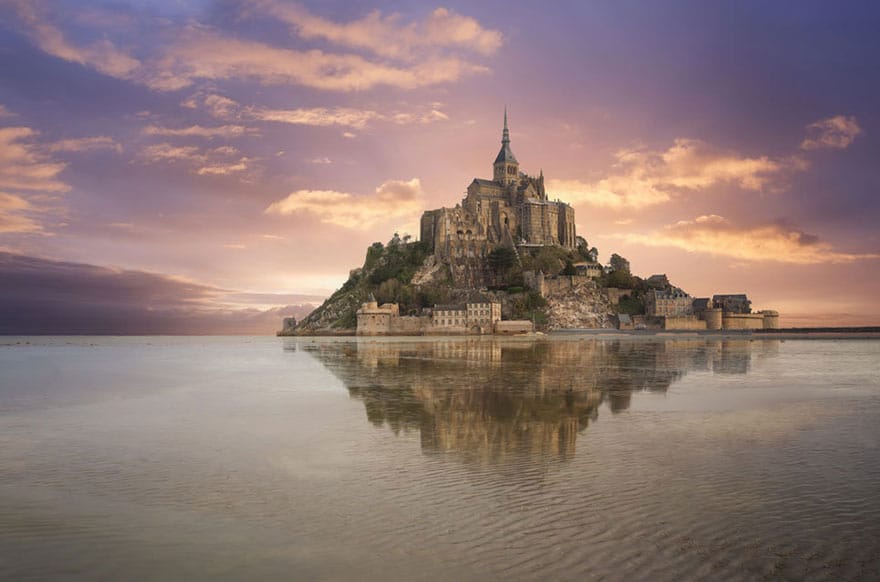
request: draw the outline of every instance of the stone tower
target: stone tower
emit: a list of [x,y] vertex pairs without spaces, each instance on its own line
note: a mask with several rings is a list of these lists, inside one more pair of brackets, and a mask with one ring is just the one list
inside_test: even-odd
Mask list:
[[[482,261],[495,249],[502,246],[520,249],[547,246],[557,246],[572,249],[576,246],[575,216],[573,208],[564,202],[551,200],[544,188],[543,171],[537,178],[521,172],[519,163],[511,150],[506,107],[505,110],[501,149],[493,164],[493,180],[475,178],[468,186],[461,204],[453,208],[442,208],[424,211],[420,225],[421,241],[428,245],[440,261],[450,261],[456,265],[452,273],[455,283],[460,286],[481,287],[487,284],[482,275]],[[472,269],[466,265],[477,265]]]
[[504,124],[502,138],[502,146],[500,151],[494,162],[494,181],[498,182],[505,186],[517,181],[519,173],[519,164],[510,148],[510,142],[506,106],[504,112]]

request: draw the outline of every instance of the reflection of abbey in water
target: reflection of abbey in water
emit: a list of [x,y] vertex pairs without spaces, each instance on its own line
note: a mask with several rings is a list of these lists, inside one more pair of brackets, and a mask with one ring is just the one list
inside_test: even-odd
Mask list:
[[523,455],[538,458],[566,458],[574,454],[576,437],[596,418],[603,402],[613,413],[628,409],[633,392],[665,390],[691,370],[741,374],[748,372],[754,346],[766,353],[777,349],[776,341],[720,340],[703,339],[647,342],[570,340],[532,341],[477,340],[473,339],[426,342],[378,342],[312,343],[301,346],[340,378],[352,396],[364,402],[368,420],[378,426],[387,425],[395,432],[419,429],[423,451],[453,452],[472,462],[504,463]]

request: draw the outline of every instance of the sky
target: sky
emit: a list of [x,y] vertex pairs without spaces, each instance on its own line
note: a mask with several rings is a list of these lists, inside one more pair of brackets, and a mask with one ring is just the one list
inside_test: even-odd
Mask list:
[[873,2],[749,1],[474,2],[221,0],[0,0],[0,333],[273,333],[285,313],[301,317],[346,280],[350,269],[361,266],[368,244],[417,231],[423,210],[458,204],[473,177],[491,177],[506,105],[510,119],[511,145],[525,173],[545,175],[548,194],[574,205],[578,233],[599,249],[601,262],[621,253],[641,277],[661,272],[694,296],[747,292],[755,309],[778,309],[782,325],[880,325],[880,168],[880,7]]

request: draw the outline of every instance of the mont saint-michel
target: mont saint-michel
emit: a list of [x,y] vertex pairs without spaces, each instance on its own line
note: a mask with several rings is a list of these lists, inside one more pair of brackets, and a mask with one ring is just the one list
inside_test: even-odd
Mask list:
[[410,335],[515,334],[546,330],[598,328],[683,330],[778,329],[778,313],[773,310],[753,311],[745,293],[720,293],[710,297],[694,297],[672,284],[664,273],[643,278],[631,274],[628,260],[614,253],[606,266],[597,262],[598,250],[576,231],[575,211],[567,202],[556,199],[545,188],[543,169],[535,175],[523,172],[511,146],[511,134],[505,109],[500,149],[492,165],[492,179],[473,178],[462,201],[454,206],[424,211],[420,223],[420,241],[395,234],[387,244],[376,242],[368,248],[363,267],[352,270],[345,284],[300,323],[288,317],[278,335],[346,334],[371,335]]

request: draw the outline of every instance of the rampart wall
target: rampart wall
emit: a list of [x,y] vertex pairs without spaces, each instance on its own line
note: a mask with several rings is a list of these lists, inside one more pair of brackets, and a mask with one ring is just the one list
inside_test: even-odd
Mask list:
[[691,316],[667,316],[663,318],[664,320],[663,329],[670,330],[707,330],[706,322],[695,317]]

